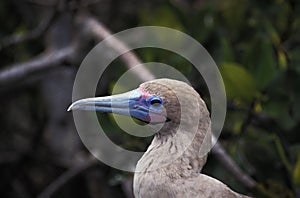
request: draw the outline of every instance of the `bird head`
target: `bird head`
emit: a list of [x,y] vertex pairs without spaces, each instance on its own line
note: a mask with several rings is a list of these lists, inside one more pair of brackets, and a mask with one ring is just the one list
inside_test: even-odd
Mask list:
[[141,84],[137,89],[121,94],[103,97],[98,97],[82,99],[75,102],[68,108],[68,111],[73,110],[80,110],[93,111],[113,113],[128,116],[130,116],[146,123],[160,123],[167,122],[171,120],[167,115],[166,106],[169,102],[166,92],[165,94],[166,89],[163,85],[155,83],[152,81],[145,83]]
[[[197,115],[194,114],[196,108],[201,110],[201,105],[199,105],[199,98],[203,104],[204,104],[195,90],[187,84],[181,81],[166,79],[158,79],[150,81],[141,84],[137,89],[121,94],[102,97],[98,97],[82,99],[75,102],[67,109],[70,110],[82,110],[104,112],[113,113],[132,117],[147,123],[155,124],[156,123],[168,123],[177,124],[181,122],[182,107],[188,110],[187,115],[192,117]],[[186,121],[193,120],[188,118],[187,116]]]

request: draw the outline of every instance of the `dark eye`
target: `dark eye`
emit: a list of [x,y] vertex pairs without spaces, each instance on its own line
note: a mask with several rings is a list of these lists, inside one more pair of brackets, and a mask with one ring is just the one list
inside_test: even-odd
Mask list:
[[156,106],[160,106],[162,103],[162,99],[158,97],[152,97],[152,99],[151,97],[149,101],[150,105]]

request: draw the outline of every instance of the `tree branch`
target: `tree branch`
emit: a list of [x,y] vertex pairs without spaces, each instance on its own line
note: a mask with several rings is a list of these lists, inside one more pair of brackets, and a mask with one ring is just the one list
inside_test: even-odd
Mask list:
[[58,65],[62,62],[65,61],[71,56],[75,53],[75,47],[76,46],[73,45],[69,46],[69,47],[54,51],[44,53],[38,57],[26,62],[19,63],[9,66],[5,67],[5,69],[1,70],[0,73],[0,87],[2,87],[9,84],[25,78],[34,73],[42,71]]
[[243,171],[231,158],[227,153],[221,144],[217,142],[212,149],[212,152],[222,164],[225,168],[226,167],[229,172],[246,187],[249,189],[253,189],[257,184],[255,180],[254,180]]
[[[122,55],[121,58],[129,69],[130,69],[138,65],[142,64],[142,62],[136,55],[136,54],[131,51],[126,44],[116,38],[112,37],[112,33],[101,23],[94,18],[86,15],[85,14],[81,14],[78,18],[78,23],[82,25],[83,27],[82,29],[86,30],[88,34],[92,36],[94,38],[99,41],[107,38],[110,37],[110,39],[109,46],[116,51],[121,53],[124,51],[128,51],[128,52]],[[141,79],[142,81],[146,81],[153,80],[155,77],[147,68],[143,67],[139,67],[138,70],[133,70],[137,77]]]

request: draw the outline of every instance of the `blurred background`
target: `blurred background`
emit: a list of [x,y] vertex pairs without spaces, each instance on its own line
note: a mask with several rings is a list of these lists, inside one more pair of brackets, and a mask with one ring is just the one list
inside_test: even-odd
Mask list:
[[[166,26],[185,32],[201,43],[215,60],[220,70],[225,84],[228,102],[226,121],[219,142],[235,165],[240,168],[247,177],[252,178],[254,183],[241,182],[239,176],[233,173],[213,151],[209,157],[203,172],[220,180],[238,192],[258,197],[300,197],[300,73],[300,1],[294,0],[209,0],[126,0],[5,0],[0,2],[0,145],[0,197],[12,198],[17,197],[85,197],[89,198],[104,197],[132,197],[132,173],[124,172],[109,167],[93,159],[85,148],[77,134],[71,113],[66,111],[71,102],[73,84],[76,72],[86,54],[100,41],[111,34],[134,27],[146,25]],[[106,69],[105,74],[100,80],[97,95],[110,95],[116,81],[130,66],[130,62],[160,62],[173,66],[187,77],[209,105],[209,96],[204,81],[199,82],[200,75],[190,63],[176,54],[160,49],[144,48],[133,51],[131,55],[118,58]],[[99,114],[99,121],[103,124],[107,135],[117,144],[127,149],[144,151],[152,138],[137,138],[124,133],[116,124],[112,116]]]

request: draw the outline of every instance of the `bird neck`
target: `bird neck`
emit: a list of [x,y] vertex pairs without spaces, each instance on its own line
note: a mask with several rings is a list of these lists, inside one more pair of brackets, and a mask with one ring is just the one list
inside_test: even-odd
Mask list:
[[[151,144],[145,153],[139,161],[136,168],[136,172],[146,172],[149,174],[154,173],[165,174],[165,176],[173,178],[181,177],[189,177],[194,174],[199,174],[206,161],[206,154],[201,154],[204,145],[211,137],[211,135],[206,136],[208,129],[210,134],[210,123],[201,123],[198,129],[196,129],[196,133],[191,133],[188,129],[192,129],[189,127],[170,127],[167,125],[157,134],[155,136]],[[170,123],[171,126],[174,126],[174,123]]]

